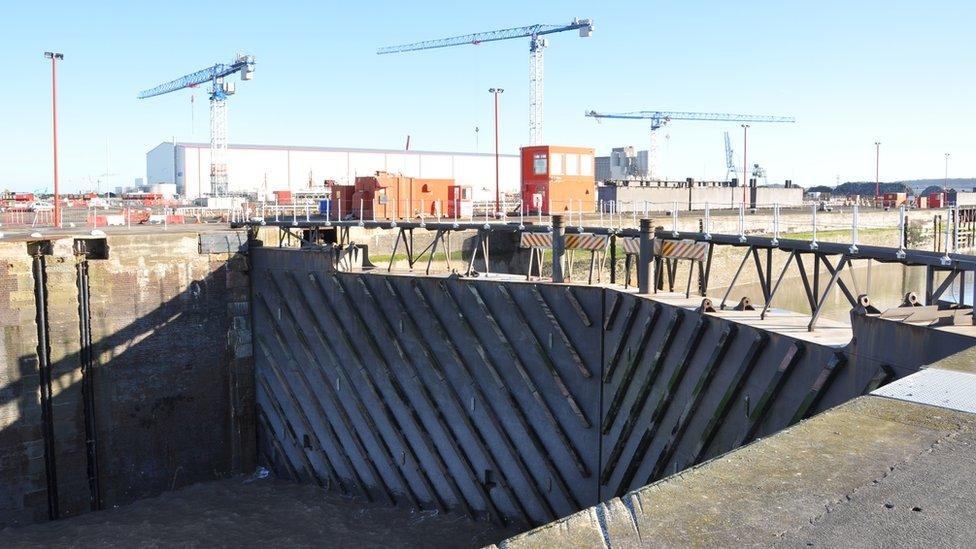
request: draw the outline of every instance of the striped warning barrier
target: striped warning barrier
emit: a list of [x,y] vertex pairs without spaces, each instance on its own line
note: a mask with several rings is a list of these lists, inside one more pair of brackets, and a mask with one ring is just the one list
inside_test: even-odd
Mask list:
[[640,250],[640,239],[636,237],[625,237],[621,238],[618,238],[617,242],[621,243],[624,254],[639,254]]
[[598,251],[606,249],[609,238],[607,235],[584,234],[566,234],[564,237],[565,248],[568,250],[581,250]]
[[704,261],[706,257],[708,244],[703,242],[697,242],[693,240],[684,240],[676,241],[672,240],[662,241],[659,255],[666,258]]
[[[637,237],[621,237],[616,241],[621,244],[624,254],[633,255],[639,255],[640,251],[640,239]],[[661,251],[661,241],[655,239],[651,239],[653,253],[656,255],[660,255]]]
[[522,232],[520,238],[520,247],[525,248],[552,248],[552,236],[548,233],[536,233]]

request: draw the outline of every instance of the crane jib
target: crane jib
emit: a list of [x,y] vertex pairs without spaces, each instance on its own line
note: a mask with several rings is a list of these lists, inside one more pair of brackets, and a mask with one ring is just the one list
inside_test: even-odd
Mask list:
[[481,43],[548,34],[580,29],[592,29],[593,25],[591,20],[586,19],[572,21],[569,25],[544,25],[540,24],[471,34],[379,48],[377,54],[387,54],[472,44],[476,45]]
[[244,58],[229,64],[220,63],[208,68],[191,73],[177,79],[143,91],[138,94],[138,98],[148,98],[213,81],[235,73],[249,70],[254,64],[253,57],[244,56]]

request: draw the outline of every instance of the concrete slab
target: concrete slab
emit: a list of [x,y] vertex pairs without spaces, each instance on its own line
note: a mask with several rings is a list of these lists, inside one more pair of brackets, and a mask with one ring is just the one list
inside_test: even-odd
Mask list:
[[[761,319],[761,305],[757,305],[755,311],[735,311],[730,309],[735,303],[727,303],[728,309],[710,314],[713,316],[725,318],[738,323],[767,330],[772,332],[791,336],[799,340],[826,346],[841,347],[846,346],[854,335],[850,324],[826,319],[820,319],[814,332],[806,331],[811,316],[802,313],[772,308],[767,314],[765,319]],[[703,299],[700,295],[687,298],[683,293],[661,293],[645,295],[649,299],[688,309],[698,309]],[[721,296],[709,298],[717,308],[721,300]]]
[[897,380],[872,392],[873,395],[934,406],[976,414],[976,374],[937,368],[930,368]]
[[[584,523],[575,515],[499,543],[501,548],[593,546],[576,541],[603,537],[609,547],[676,546],[802,545],[805,541],[845,546],[856,545],[915,544],[966,545],[976,532],[976,488],[973,484],[973,445],[976,441],[976,415],[872,396],[855,400],[740,449],[584,512],[602,514],[602,520]],[[571,531],[567,522],[578,528],[590,528],[593,532]],[[874,537],[857,534],[862,526],[871,531]],[[881,517],[890,528],[873,523]],[[922,511],[905,510],[918,506]]]

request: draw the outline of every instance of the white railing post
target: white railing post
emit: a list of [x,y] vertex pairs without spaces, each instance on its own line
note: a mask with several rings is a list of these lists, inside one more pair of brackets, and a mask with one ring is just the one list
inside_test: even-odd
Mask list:
[[906,256],[905,246],[906,222],[906,213],[905,206],[903,203],[899,208],[899,232],[898,236],[899,244],[899,248],[896,253],[896,257],[903,260]]
[[859,208],[858,204],[854,203],[852,211],[852,243],[849,249],[850,253],[854,254],[858,253],[858,242]]
[[959,250],[959,233],[960,229],[959,216],[959,206],[957,203],[954,207],[953,224],[953,252],[958,254]]
[[944,225],[944,243],[945,251],[943,256],[940,260],[940,264],[947,265],[951,264],[951,258],[949,257],[950,235],[950,219],[951,209],[947,204]]
[[738,215],[739,219],[739,238],[740,242],[746,242],[745,229],[745,204],[740,202]]
[[818,205],[814,204],[811,209],[812,215],[812,234],[810,246],[811,250],[816,250],[819,246],[817,240],[817,206]]
[[773,203],[773,233],[772,246],[778,246],[779,241],[780,229],[780,208],[778,203]]
[[704,237],[707,241],[711,239],[710,228],[711,230],[710,210],[710,206],[707,201],[704,205]]
[[678,204],[675,200],[672,204],[672,236],[676,238],[679,236],[678,225]]

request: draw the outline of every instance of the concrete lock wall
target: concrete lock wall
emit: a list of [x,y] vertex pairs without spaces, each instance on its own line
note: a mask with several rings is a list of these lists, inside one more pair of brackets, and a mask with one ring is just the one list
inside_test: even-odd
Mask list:
[[[422,509],[454,510],[503,522],[539,525],[574,510],[614,497],[769,434],[916,370],[924,361],[970,346],[970,338],[866,317],[855,317],[853,342],[840,348],[764,331],[734,321],[607,288],[532,283],[333,272],[327,255],[319,251],[259,247],[252,250],[259,459],[283,476],[371,500],[396,502]],[[899,345],[877,344],[898,337]]]
[[[108,508],[189,484],[253,467],[253,392],[251,368],[248,293],[245,259],[239,252],[241,233],[226,234],[223,246],[213,234],[204,244],[196,233],[111,236],[103,239],[85,238],[91,248],[107,245],[107,259],[74,255],[72,237],[52,241],[45,260],[47,307],[35,301],[35,280],[26,242],[4,242],[0,247],[0,316],[4,361],[0,369],[0,528],[45,520],[51,515],[50,493],[61,517],[76,515],[95,508]],[[36,316],[40,305],[47,314],[51,354],[51,399],[43,398]],[[87,273],[91,345],[84,344],[78,265],[83,264]],[[86,381],[81,365],[89,355],[93,362]],[[91,405],[86,406],[85,382],[91,382]],[[45,421],[44,402],[50,402],[51,421]],[[86,409],[93,436],[86,432]]]

